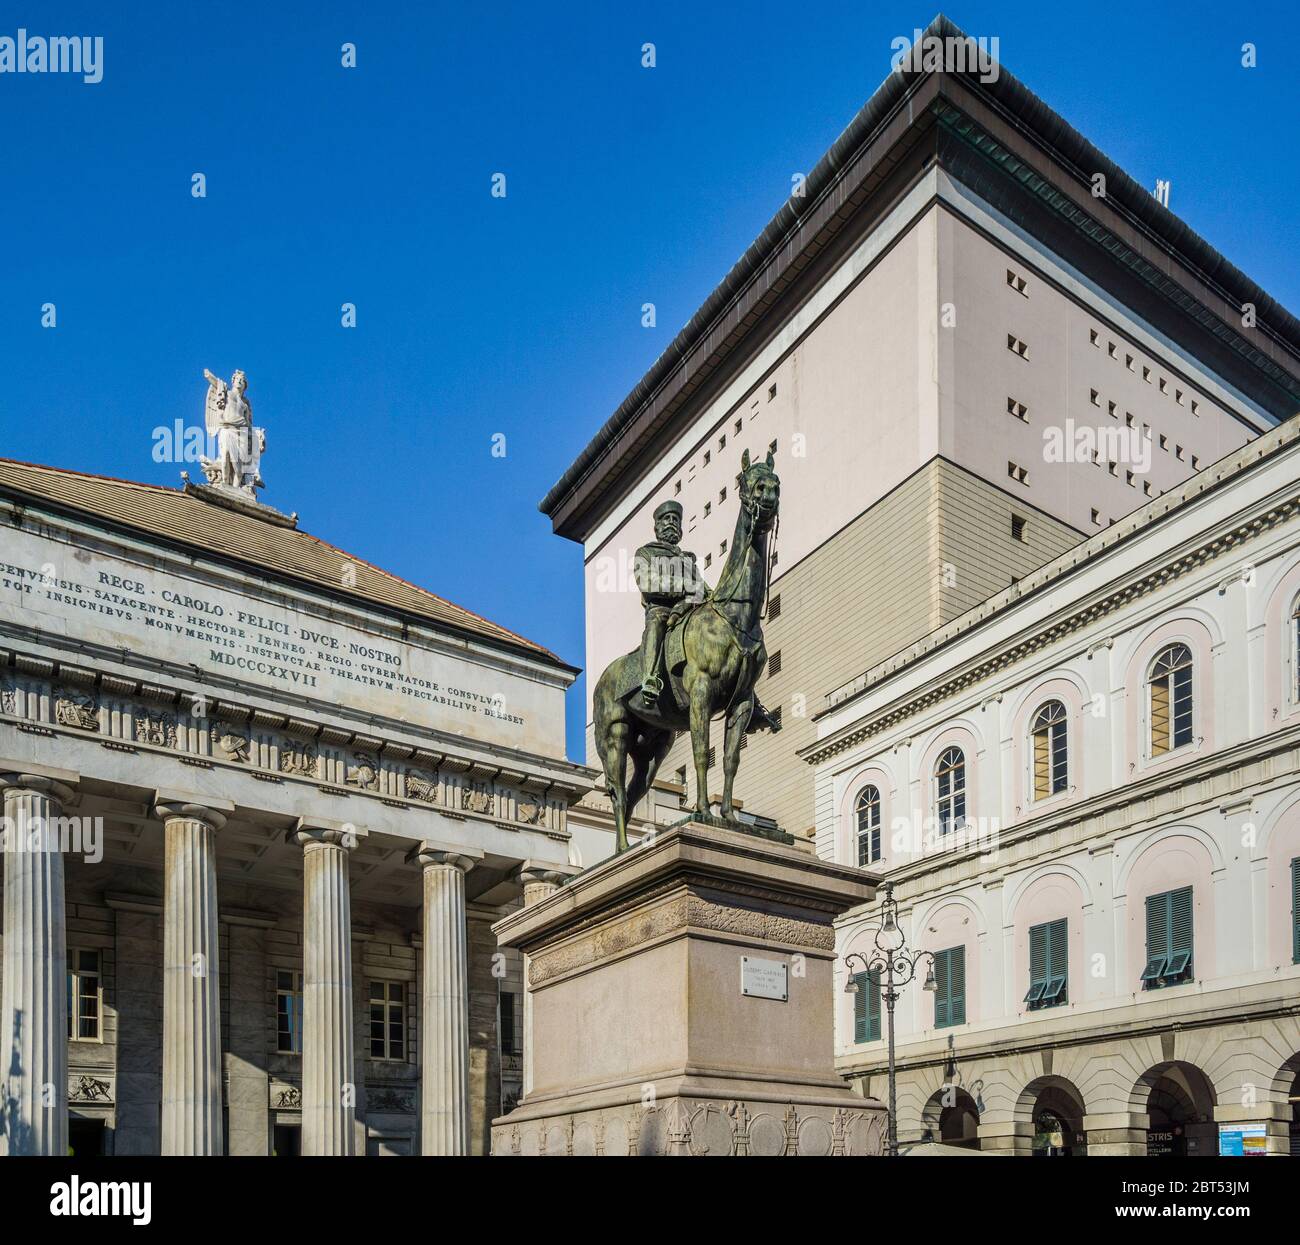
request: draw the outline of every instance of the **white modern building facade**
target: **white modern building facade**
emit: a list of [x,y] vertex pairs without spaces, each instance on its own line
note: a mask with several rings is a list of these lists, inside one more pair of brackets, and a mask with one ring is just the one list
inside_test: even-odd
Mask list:
[[[1300,427],[1288,421],[832,693],[817,718],[817,741],[803,753],[816,772],[817,850],[826,858],[860,865],[892,882],[909,947],[929,953],[897,1005],[899,1128],[903,1141],[929,1139],[1013,1154],[1289,1154],[1300,1136],[1300,460]],[[838,996],[838,1065],[869,1094],[884,1096],[886,1031],[878,980],[859,974],[859,991]],[[840,954],[871,953],[878,924],[876,903],[842,920]]]

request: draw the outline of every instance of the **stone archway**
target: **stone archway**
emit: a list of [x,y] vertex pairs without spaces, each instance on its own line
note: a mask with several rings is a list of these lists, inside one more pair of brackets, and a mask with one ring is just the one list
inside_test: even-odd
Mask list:
[[1016,1131],[1029,1137],[1028,1153],[1037,1156],[1079,1156],[1087,1153],[1086,1136],[1083,1123],[1086,1110],[1082,1095],[1074,1084],[1062,1077],[1049,1075],[1036,1078],[1026,1086],[1017,1103],[1016,1114],[1017,1123],[1023,1126]]
[[1211,1156],[1217,1153],[1217,1127],[1214,1121],[1216,1097],[1212,1083],[1200,1068],[1184,1061],[1168,1061],[1149,1068],[1136,1083],[1133,1096],[1136,1110],[1145,1112],[1148,1118],[1146,1154],[1152,1157]]
[[979,1109],[973,1097],[966,1090],[950,1085],[941,1088],[931,1095],[922,1112],[923,1135],[927,1140],[968,1149],[979,1149],[978,1133]]

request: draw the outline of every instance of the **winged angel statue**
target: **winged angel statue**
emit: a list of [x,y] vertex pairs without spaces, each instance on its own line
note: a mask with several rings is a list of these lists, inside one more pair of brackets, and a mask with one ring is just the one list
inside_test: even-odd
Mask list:
[[201,465],[209,484],[237,490],[255,500],[257,489],[265,486],[260,474],[260,458],[267,445],[264,429],[253,427],[251,406],[246,397],[247,379],[243,370],[235,370],[228,384],[205,368],[204,374],[209,384],[205,405],[205,421],[209,445],[215,446],[216,458],[201,458]]

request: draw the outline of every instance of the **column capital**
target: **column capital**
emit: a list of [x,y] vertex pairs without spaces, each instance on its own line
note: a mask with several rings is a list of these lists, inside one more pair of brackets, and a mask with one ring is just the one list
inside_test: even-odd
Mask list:
[[417,863],[424,869],[438,866],[458,868],[464,875],[484,859],[484,854],[481,850],[467,847],[454,847],[430,841],[423,841],[412,847],[406,857],[407,863]]
[[10,763],[0,762],[0,790],[23,790],[50,796],[62,803],[71,800],[81,777],[77,772],[28,762]]
[[215,830],[221,830],[234,810],[234,802],[220,798],[160,788],[155,794],[153,803],[155,814],[164,821],[182,819],[200,821]]
[[521,863],[517,872],[517,879],[522,886],[545,885],[556,887],[563,885],[582,871],[575,866],[529,860]]
[[357,846],[361,838],[366,837],[367,831],[349,822],[341,822],[325,818],[302,816],[288,834],[288,840],[306,849],[315,844],[326,844],[340,847],[349,851]]

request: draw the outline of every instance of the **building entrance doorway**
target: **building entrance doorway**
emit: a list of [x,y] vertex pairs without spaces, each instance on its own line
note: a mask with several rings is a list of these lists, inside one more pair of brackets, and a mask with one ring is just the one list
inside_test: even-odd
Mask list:
[[76,1158],[97,1157],[105,1155],[106,1123],[103,1119],[92,1119],[69,1116],[68,1123],[68,1139],[69,1155]]

